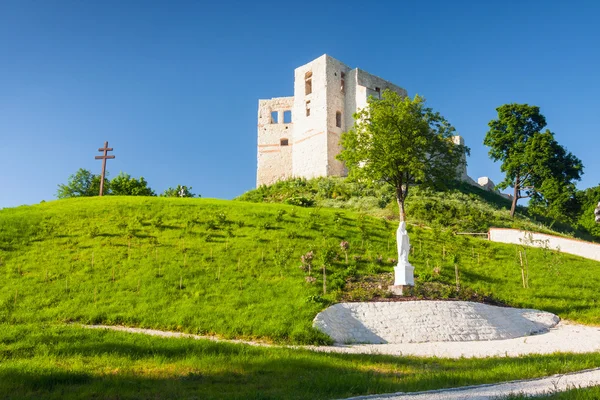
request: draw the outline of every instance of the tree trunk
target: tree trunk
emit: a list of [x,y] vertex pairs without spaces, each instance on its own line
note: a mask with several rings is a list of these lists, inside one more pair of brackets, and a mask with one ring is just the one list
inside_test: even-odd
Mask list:
[[400,189],[398,190],[397,191],[397,201],[399,208],[399,218],[400,222],[401,222],[405,221],[406,217],[404,203],[404,198],[402,194],[401,189]]
[[516,206],[519,196],[520,177],[518,173],[517,173],[515,181],[514,189],[514,193],[510,213],[511,218],[514,218],[514,215],[516,210]]

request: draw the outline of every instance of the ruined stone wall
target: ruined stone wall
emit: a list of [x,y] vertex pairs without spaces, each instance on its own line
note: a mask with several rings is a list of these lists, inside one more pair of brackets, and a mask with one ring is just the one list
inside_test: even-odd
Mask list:
[[[294,131],[293,118],[293,111],[294,97],[283,97],[266,100],[259,100],[258,121],[258,140],[257,163],[257,187],[261,185],[268,185],[280,180],[288,178],[292,176],[292,155]],[[285,111],[291,111],[291,119],[289,114]]]
[[327,97],[327,119],[326,123],[327,135],[327,176],[347,176],[347,171],[343,163],[335,158],[342,150],[340,141],[342,132],[350,129],[352,125],[348,125],[346,116],[348,115],[347,99],[352,97],[352,92],[350,92],[346,86],[346,82],[350,68],[346,65],[331,57],[327,56],[326,62],[327,64],[326,73],[327,87],[326,85]]
[[[327,101],[326,88],[327,84],[326,73],[326,62],[327,56],[324,55],[309,63],[296,69],[294,75],[294,106],[293,110],[294,120],[294,141],[292,165],[292,176],[310,178],[327,175]],[[310,93],[307,93],[308,80],[310,80]]]

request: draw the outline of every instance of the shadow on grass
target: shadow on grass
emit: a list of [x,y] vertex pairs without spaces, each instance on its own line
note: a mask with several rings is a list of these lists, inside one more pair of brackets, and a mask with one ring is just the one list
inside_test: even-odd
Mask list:
[[514,359],[447,359],[320,353],[305,350],[282,348],[265,348],[201,340],[160,338],[137,334],[99,330],[88,330],[74,327],[14,326],[0,326],[0,339],[7,347],[0,349],[0,398],[120,398],[211,398],[262,399],[266,398],[301,399],[341,398],[357,395],[435,389],[540,376],[592,367],[600,363],[600,354],[531,356]]

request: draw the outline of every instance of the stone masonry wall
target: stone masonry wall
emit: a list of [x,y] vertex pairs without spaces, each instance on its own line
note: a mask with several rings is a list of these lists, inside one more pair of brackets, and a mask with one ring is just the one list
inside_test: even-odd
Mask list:
[[[320,176],[326,176],[327,154],[327,146],[326,123],[327,116],[326,77],[326,56],[321,56],[315,60],[295,70],[294,89],[294,130],[295,134],[292,167],[293,176],[309,178]],[[311,82],[312,88],[311,93],[306,94],[306,79],[307,73],[311,74]]]
[[[268,185],[292,176],[292,155],[294,131],[294,126],[292,122],[284,123],[284,115],[285,111],[292,111],[294,101],[294,97],[284,97],[267,100],[259,100],[258,121],[258,140],[257,163],[257,186],[264,184]],[[277,123],[273,122],[272,113],[276,113]]]

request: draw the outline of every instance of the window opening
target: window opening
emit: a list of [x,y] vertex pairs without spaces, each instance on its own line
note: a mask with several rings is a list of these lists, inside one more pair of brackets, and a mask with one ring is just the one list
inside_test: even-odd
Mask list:
[[292,122],[292,114],[291,110],[285,110],[283,114],[283,120],[284,124],[287,124]]
[[377,92],[377,96],[380,100],[381,98],[381,89],[378,87],[376,87],[375,90]]
[[341,91],[344,92],[345,90],[345,73],[343,72],[341,72]]
[[312,71],[310,71],[305,74],[305,95],[308,95],[312,93]]
[[342,124],[342,113],[339,111],[337,111],[336,114],[336,127],[337,127],[341,128]]
[[306,115],[307,117],[310,116],[310,101],[306,101]]
[[273,124],[277,124],[278,122],[278,112],[276,111],[272,111],[271,114],[271,123]]
[[280,145],[283,146],[288,146],[289,142],[288,144],[288,140],[287,138],[283,138],[281,139],[280,140]]

